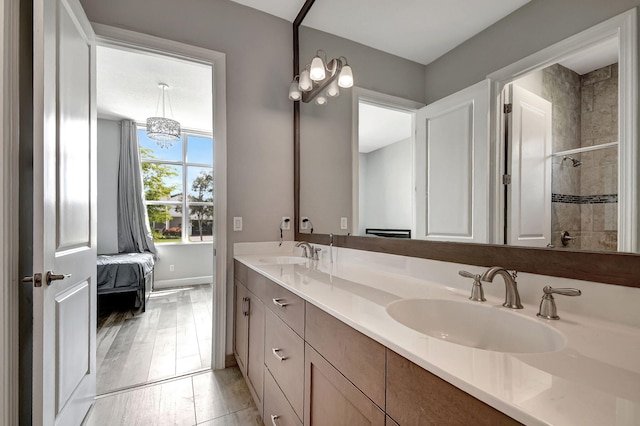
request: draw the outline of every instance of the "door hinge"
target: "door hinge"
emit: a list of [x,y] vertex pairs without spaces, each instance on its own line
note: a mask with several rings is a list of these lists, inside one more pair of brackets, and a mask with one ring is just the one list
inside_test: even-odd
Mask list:
[[504,106],[503,110],[505,114],[508,114],[512,112],[512,103],[507,103],[509,104],[504,104]]
[[502,181],[503,185],[507,185],[511,184],[511,175],[507,174],[504,174],[502,177]]

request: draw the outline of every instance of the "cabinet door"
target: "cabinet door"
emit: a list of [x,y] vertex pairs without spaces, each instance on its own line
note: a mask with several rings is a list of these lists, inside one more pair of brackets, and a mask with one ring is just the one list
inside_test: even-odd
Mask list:
[[410,426],[443,425],[447,424],[488,426],[519,425],[520,423],[420,367],[392,351],[387,349],[387,399],[386,411],[400,426]]
[[261,414],[262,412],[264,373],[264,343],[265,321],[265,310],[264,305],[256,296],[249,292],[248,294],[249,302],[249,314],[248,319],[249,323],[248,334],[248,351],[247,374],[248,380],[255,395],[257,405]]
[[305,405],[304,424],[310,426],[333,426],[339,424],[353,426],[381,426],[385,425],[385,414],[379,407],[368,398],[352,383],[347,379],[312,348],[307,344],[305,348]]
[[248,297],[248,293],[245,287],[236,280],[234,288],[235,305],[234,322],[234,353],[240,369],[246,377],[247,372],[248,338],[248,305],[249,301]]

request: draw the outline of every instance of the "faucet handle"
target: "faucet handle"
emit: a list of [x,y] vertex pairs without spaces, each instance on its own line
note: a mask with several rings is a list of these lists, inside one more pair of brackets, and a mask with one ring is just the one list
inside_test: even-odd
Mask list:
[[552,320],[557,320],[561,318],[557,314],[557,310],[553,294],[558,294],[568,296],[580,296],[582,292],[578,289],[570,288],[553,288],[550,286],[545,286],[543,289],[544,294],[541,301],[539,311],[537,315],[538,317]]
[[553,288],[550,286],[545,286],[542,291],[546,294],[544,295],[558,294],[568,296],[580,296],[582,292],[578,289],[570,288]]
[[321,248],[315,247],[314,247],[312,251],[313,252],[312,259],[315,260],[319,260],[319,252],[323,251],[322,250]]
[[474,279],[480,279],[480,275],[478,274],[473,274],[473,273],[462,270],[461,270],[458,272],[460,276],[461,276]]
[[483,288],[480,279],[481,275],[472,273],[462,270],[457,273],[461,276],[474,279],[472,290],[469,299],[473,301],[478,301],[482,302],[486,301],[484,294]]

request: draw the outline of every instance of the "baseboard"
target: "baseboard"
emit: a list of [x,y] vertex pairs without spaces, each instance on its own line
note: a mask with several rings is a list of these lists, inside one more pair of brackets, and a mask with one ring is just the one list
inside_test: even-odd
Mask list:
[[192,277],[187,278],[166,280],[154,280],[154,289],[159,289],[177,287],[196,285],[207,284],[213,283],[213,276],[212,275],[208,276]]

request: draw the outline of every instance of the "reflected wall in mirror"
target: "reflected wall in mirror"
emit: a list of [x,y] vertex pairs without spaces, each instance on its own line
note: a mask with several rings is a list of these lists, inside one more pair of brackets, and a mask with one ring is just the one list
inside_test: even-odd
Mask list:
[[[618,127],[626,124],[618,121],[618,62],[619,39],[607,38],[583,48],[580,56],[574,50],[556,55],[555,59],[503,82],[505,104],[520,88],[551,104],[549,147],[519,144],[530,151],[513,150],[518,142],[502,143],[502,133],[484,135],[487,153],[484,166],[456,157],[459,153],[450,146],[451,165],[442,168],[457,171],[456,165],[469,165],[472,172],[468,179],[485,180],[491,193],[480,197],[471,190],[452,187],[444,199],[430,200],[432,206],[450,205],[456,194],[466,194],[449,216],[462,223],[451,233],[462,237],[450,237],[431,232],[429,228],[429,207],[429,181],[425,181],[425,197],[415,190],[420,186],[418,145],[411,145],[412,163],[400,172],[390,172],[397,164],[402,143],[395,144],[396,153],[385,147],[362,154],[357,148],[360,134],[365,131],[354,118],[360,115],[362,105],[386,107],[364,99],[360,101],[358,89],[323,106],[301,104],[300,123],[300,215],[312,219],[317,233],[406,237],[447,241],[462,241],[549,247],[565,250],[618,250],[620,233],[630,233],[637,239],[638,227],[620,219],[618,199],[628,195],[629,191],[618,193],[618,181],[637,182],[636,167],[619,167]],[[509,57],[517,59],[535,52],[530,46],[517,50],[523,43],[518,36],[508,48],[506,59],[489,52],[491,41],[515,23],[533,21],[546,13],[547,5],[535,1],[427,66],[361,44],[304,26],[300,28],[300,58],[303,63],[320,48],[334,55],[347,56],[356,76],[355,85],[364,92],[384,94],[415,105],[406,112],[415,114],[423,103],[431,105],[438,94],[449,95],[505,66]],[[606,18],[615,15],[614,7],[601,4],[597,12],[580,12],[576,30],[553,28],[552,32],[559,41],[599,21],[595,16]],[[388,177],[390,173],[398,180],[411,181],[411,223],[407,221],[405,186],[390,190]],[[510,175],[512,184],[502,186],[503,174]],[[485,211],[487,217],[473,224],[479,211]],[[513,130],[512,118],[506,118],[503,127]],[[524,40],[532,29],[525,26],[521,35]],[[452,180],[445,174],[439,174],[440,183]],[[636,249],[634,244],[620,246],[625,251]],[[637,164],[637,149],[625,150],[632,153]],[[531,137],[544,140],[544,131]],[[536,125],[524,123],[525,128],[540,128]],[[635,196],[628,200],[637,209]],[[540,157],[536,160],[529,156],[535,151]],[[526,177],[513,185],[522,172]],[[386,206],[379,203],[385,198],[390,201]],[[425,198],[424,207],[420,210],[421,198]],[[486,91],[488,101],[495,96]],[[479,61],[482,54],[491,58]],[[445,64],[455,67],[447,72]],[[466,226],[469,232],[457,232]],[[622,172],[635,174],[620,177]],[[398,214],[393,211],[403,205]]]

